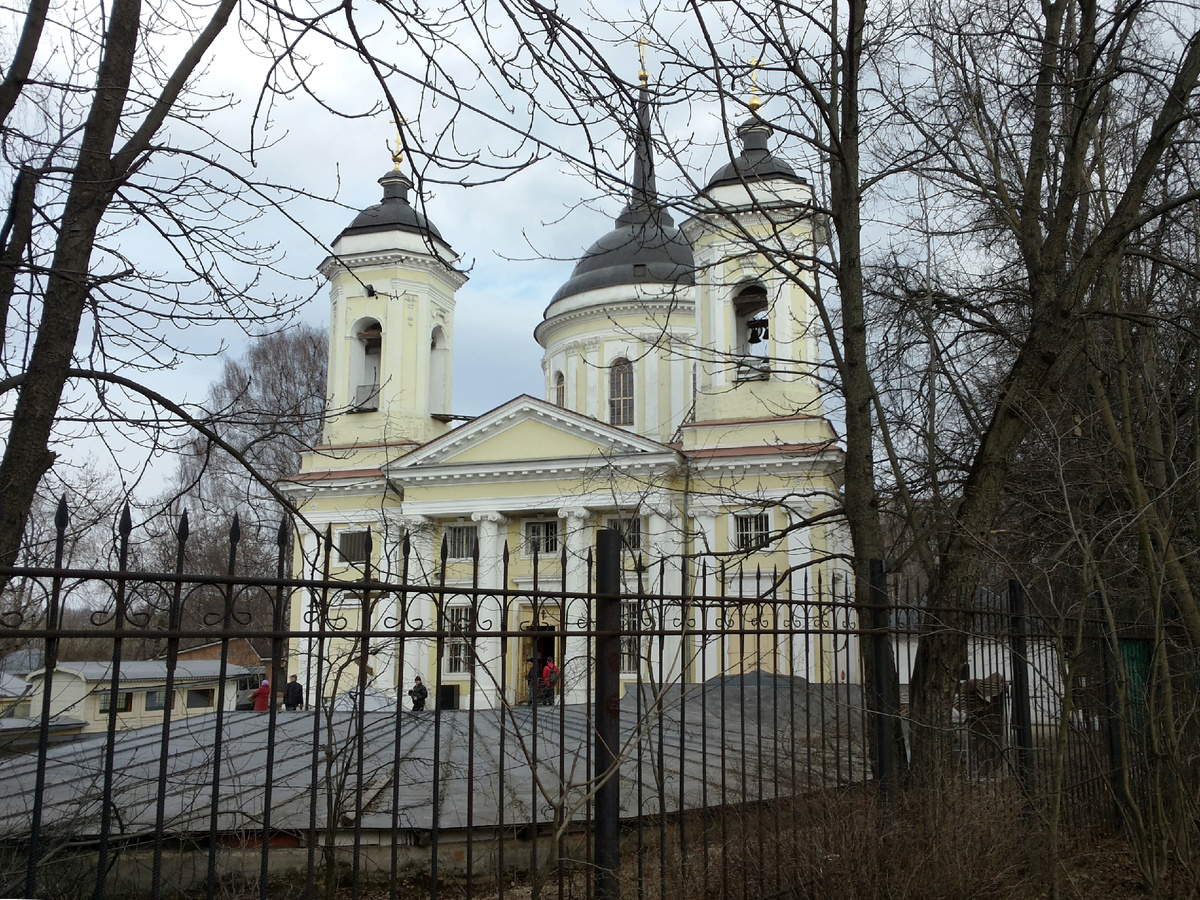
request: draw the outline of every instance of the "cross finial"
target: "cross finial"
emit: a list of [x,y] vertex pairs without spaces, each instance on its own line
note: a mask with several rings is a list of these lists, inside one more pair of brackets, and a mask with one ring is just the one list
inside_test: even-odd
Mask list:
[[752,68],[752,95],[748,101],[748,105],[752,113],[756,113],[763,103],[758,94],[757,78],[757,74],[760,63],[759,57],[753,57],[750,61]]
[[395,172],[400,172],[400,164],[403,158],[400,125],[405,122],[404,118],[398,118],[396,125],[395,147],[391,154]]
[[648,82],[649,74],[645,66],[645,48],[646,40],[642,36],[639,40],[639,49],[640,69],[638,73],[639,80],[644,87]]

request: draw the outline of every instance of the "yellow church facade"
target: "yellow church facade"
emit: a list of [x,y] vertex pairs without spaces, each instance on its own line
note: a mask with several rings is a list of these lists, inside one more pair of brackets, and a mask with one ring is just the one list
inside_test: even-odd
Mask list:
[[[420,676],[465,707],[526,701],[528,658],[556,657],[565,702],[582,701],[588,688],[587,638],[569,633],[588,618],[588,554],[599,528],[619,528],[625,537],[627,585],[636,583],[638,560],[649,561],[655,590],[677,599],[699,589],[700,573],[727,572],[721,592],[750,600],[831,559],[836,568],[849,543],[842,523],[822,514],[838,506],[842,455],[817,387],[811,259],[818,230],[809,183],[768,151],[771,128],[756,116],[741,127],[742,153],[712,176],[679,228],[656,197],[645,94],[630,197],[613,230],[591,245],[549,304],[534,334],[543,351],[544,395],[518,397],[466,422],[451,413],[455,291],[465,282],[450,244],[406,199],[411,184],[398,170],[383,176],[384,201],[360,214],[338,238],[320,269],[330,284],[329,416],[321,444],[304,455],[301,471],[284,485],[314,528],[298,535],[299,575],[317,576],[325,552],[317,532],[331,529],[333,572],[348,582],[339,627],[361,628],[356,582],[369,564],[372,579],[446,588],[381,595],[371,612],[371,629],[400,637],[375,642],[368,671],[372,687],[392,696]],[[753,668],[782,669],[766,654],[678,635],[622,654],[623,679],[635,681],[642,666],[670,680]],[[828,665],[822,646],[788,651],[792,671],[814,680],[856,677]],[[293,640],[289,669],[315,686],[314,639]],[[337,640],[323,641],[325,691],[359,677],[336,665]],[[291,629],[311,634],[321,626],[311,598],[296,595]],[[461,641],[422,640],[421,631],[466,629],[474,622],[473,657],[467,660]]]

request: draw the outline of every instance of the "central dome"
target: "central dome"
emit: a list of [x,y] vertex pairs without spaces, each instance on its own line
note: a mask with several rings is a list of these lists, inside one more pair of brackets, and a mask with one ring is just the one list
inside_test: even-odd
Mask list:
[[573,295],[604,287],[645,283],[663,283],[682,286],[694,284],[694,256],[692,248],[665,210],[648,211],[644,216],[636,215],[637,211],[629,208],[616,220],[616,227],[591,245],[573,269],[571,277],[553,296],[551,304]]

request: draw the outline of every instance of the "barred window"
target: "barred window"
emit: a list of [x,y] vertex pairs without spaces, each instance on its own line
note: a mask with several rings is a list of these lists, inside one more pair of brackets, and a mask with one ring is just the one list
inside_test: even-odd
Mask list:
[[638,516],[626,518],[614,517],[606,519],[605,527],[621,534],[623,547],[628,551],[636,552],[642,550],[642,523]]
[[769,541],[770,522],[768,513],[744,514],[735,516],[734,546],[737,551],[753,551],[763,548]]
[[446,609],[445,626],[452,636],[448,639],[446,647],[446,671],[450,674],[466,674],[469,669],[469,639],[463,635],[471,629],[471,608],[466,606],[456,606]]
[[[133,693],[128,691],[119,691],[117,694],[117,712],[130,712],[132,708]],[[107,690],[99,693],[100,714],[109,713],[112,707],[112,692]]]
[[636,601],[621,601],[621,673],[626,674],[637,674],[640,656],[639,650],[640,637],[637,633],[640,627],[640,618],[638,612],[638,606]]
[[162,689],[158,690],[151,690],[146,692],[145,701],[145,710],[150,711],[164,710],[166,704],[166,691]]
[[555,378],[555,404],[560,407],[565,407],[566,391],[564,375],[561,371],[556,373]]
[[610,403],[610,423],[615,425],[630,426],[634,425],[634,379],[633,366],[628,359],[621,358],[613,362],[610,367],[609,383]]
[[525,522],[525,536],[526,552],[531,555],[536,552],[540,555],[557,553],[559,549],[558,528],[559,524],[557,520],[539,520]]
[[467,559],[472,558],[477,538],[477,525],[447,525],[444,530],[444,535],[447,548],[447,557],[451,559]]
[[350,564],[365,564],[368,560],[368,545],[370,541],[370,532],[368,528],[363,530],[344,530],[338,534],[338,552],[343,561]]

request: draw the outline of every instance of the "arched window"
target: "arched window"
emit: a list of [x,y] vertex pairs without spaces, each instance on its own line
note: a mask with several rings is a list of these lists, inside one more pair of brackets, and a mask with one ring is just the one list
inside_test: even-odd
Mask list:
[[556,373],[554,383],[554,390],[555,404],[559,407],[565,407],[566,390],[564,373],[560,371]]
[[634,377],[632,363],[627,359],[621,358],[614,361],[610,367],[609,383],[610,403],[610,422],[615,425],[630,426],[634,425]]
[[446,387],[449,351],[447,338],[442,326],[436,326],[433,330],[431,338],[429,382],[429,413],[434,414],[449,412]]
[[763,285],[751,284],[741,289],[736,295],[733,301],[736,323],[738,346],[734,349],[737,353],[762,359],[769,357],[769,316],[767,292]]
[[379,392],[381,369],[382,328],[378,320],[371,318],[364,318],[355,323],[352,332],[355,338],[351,347],[350,372],[351,410],[359,412],[373,411],[379,409]]

